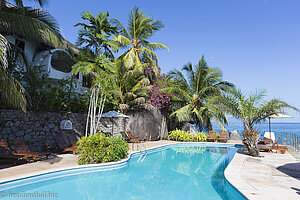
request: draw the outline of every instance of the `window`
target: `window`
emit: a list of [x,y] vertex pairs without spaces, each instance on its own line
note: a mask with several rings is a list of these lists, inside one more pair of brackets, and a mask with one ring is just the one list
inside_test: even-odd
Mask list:
[[52,54],[51,61],[51,65],[53,69],[63,72],[68,73],[72,71],[72,67],[73,63],[71,59],[70,55],[63,51],[56,51]]

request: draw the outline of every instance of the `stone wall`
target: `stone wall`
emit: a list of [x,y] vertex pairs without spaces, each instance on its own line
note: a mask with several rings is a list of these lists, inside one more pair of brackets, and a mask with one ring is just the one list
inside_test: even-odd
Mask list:
[[[64,113],[40,113],[30,112],[24,113],[18,110],[0,110],[0,139],[6,140],[10,147],[13,149],[13,141],[17,138],[24,138],[29,147],[31,151],[35,152],[54,151],[57,149],[57,145],[55,141],[55,135],[60,134],[65,138],[65,142],[68,144],[69,141],[67,135],[70,134],[74,134],[79,137],[83,135],[85,130],[85,126],[86,116],[82,114],[72,113],[62,114]],[[63,120],[69,120],[72,122],[73,128],[72,130],[60,130],[60,122]]]
[[[2,139],[6,140],[10,147],[13,149],[13,141],[18,138],[24,138],[29,147],[31,151],[36,152],[55,151],[59,148],[55,140],[56,135],[62,135],[65,140],[66,145],[70,145],[69,143],[68,134],[74,134],[79,138],[85,135],[86,115],[82,114],[74,113],[43,113],[29,112],[25,113],[21,111],[17,110],[0,110],[0,140]],[[125,131],[126,127],[126,118],[101,118],[99,125],[99,129],[103,132],[111,134],[111,132],[113,136],[121,136],[120,132]],[[60,124],[62,120],[71,120],[73,128],[72,130],[60,130]]]
[[[52,152],[57,150],[58,146],[55,140],[57,135],[62,135],[67,145],[70,145],[68,137],[68,134],[74,134],[79,138],[85,135],[86,115],[75,113],[43,113],[29,112],[25,113],[18,110],[0,110],[0,140],[5,139],[13,151],[13,141],[18,138],[23,138],[28,145],[31,151],[36,152]],[[153,108],[143,108],[145,109],[130,110],[127,114],[130,118],[102,118],[99,124],[101,132],[112,134],[114,136],[121,136],[120,132],[130,130],[136,138],[145,138],[148,140],[157,140],[163,138],[167,135],[167,131],[165,119],[157,109]],[[60,124],[62,120],[71,120],[73,128],[72,130],[60,130]]]

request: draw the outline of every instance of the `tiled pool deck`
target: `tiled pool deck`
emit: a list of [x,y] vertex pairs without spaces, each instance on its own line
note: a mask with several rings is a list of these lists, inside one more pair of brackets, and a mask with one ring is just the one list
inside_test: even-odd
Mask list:
[[[263,153],[261,158],[254,158],[242,153],[237,153],[225,171],[225,175],[228,181],[240,191],[249,199],[275,200],[278,199],[300,199],[300,163],[298,159],[299,152],[295,152],[283,154],[279,153]],[[75,156],[71,154],[63,154],[61,155],[57,155],[55,158],[17,166],[1,169],[0,170],[0,183],[7,181],[34,175],[66,169],[82,167],[77,164],[77,161]],[[165,145],[178,143],[173,141],[156,141],[152,142],[148,142],[144,143],[147,149],[163,146]],[[232,143],[237,143],[237,141],[229,141]]]

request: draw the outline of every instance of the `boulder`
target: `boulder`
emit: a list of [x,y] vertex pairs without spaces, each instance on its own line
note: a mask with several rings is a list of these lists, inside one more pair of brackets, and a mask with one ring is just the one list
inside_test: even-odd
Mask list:
[[132,109],[125,114],[131,117],[126,120],[127,124],[126,129],[131,131],[134,137],[139,138],[144,138],[148,140],[158,140],[162,138],[166,137],[167,133],[168,133],[166,125],[166,121],[162,115],[159,110],[158,110],[154,107],[150,105],[144,105],[146,106],[142,106]]
[[190,123],[186,123],[183,127],[182,130],[185,131],[189,132],[193,134],[196,134],[197,132],[195,127],[196,126]]
[[229,135],[229,139],[232,140],[242,140],[242,138],[238,132],[237,130],[233,130],[235,131],[230,131]]

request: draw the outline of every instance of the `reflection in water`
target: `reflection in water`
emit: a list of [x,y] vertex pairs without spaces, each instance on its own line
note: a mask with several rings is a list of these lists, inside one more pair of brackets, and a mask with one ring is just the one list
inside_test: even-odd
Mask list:
[[139,156],[132,158],[126,167],[114,170],[97,172],[68,176],[26,185],[11,189],[11,192],[16,192],[49,191],[58,193],[58,199],[87,199],[91,200],[108,199],[168,199],[172,200],[181,199],[213,199],[244,199],[224,178],[224,170],[230,161],[237,149],[235,148],[192,146],[177,147],[164,149],[154,153],[149,153],[143,161]]

